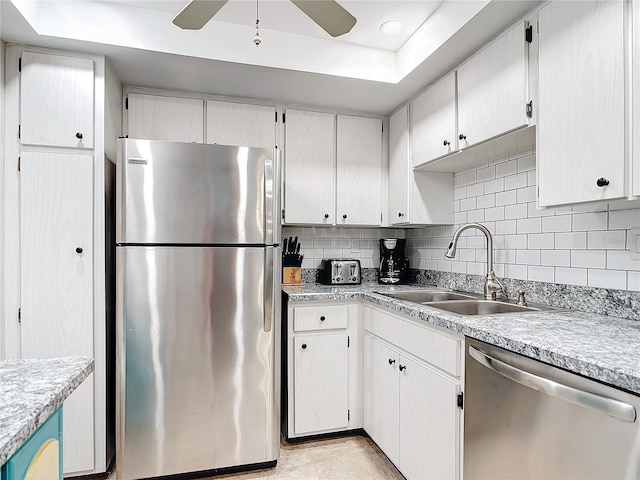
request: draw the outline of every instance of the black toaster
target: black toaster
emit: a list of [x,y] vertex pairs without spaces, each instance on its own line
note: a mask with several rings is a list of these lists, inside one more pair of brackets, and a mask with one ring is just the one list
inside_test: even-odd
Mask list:
[[318,282],[322,284],[329,285],[361,284],[361,270],[360,261],[356,259],[322,259],[318,275]]

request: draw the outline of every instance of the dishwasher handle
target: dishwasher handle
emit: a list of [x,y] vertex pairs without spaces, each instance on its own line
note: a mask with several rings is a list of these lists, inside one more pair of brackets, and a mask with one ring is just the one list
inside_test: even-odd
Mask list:
[[502,361],[492,357],[470,345],[469,352],[470,356],[482,365],[502,376],[532,389],[537,390],[571,403],[593,410],[605,413],[610,416],[633,424],[636,418],[636,411],[635,407],[627,403],[565,385],[554,381],[519,369]]

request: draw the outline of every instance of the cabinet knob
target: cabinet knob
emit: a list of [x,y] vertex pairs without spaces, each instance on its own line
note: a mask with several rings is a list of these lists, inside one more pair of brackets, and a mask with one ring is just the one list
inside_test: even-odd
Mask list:
[[345,214],[343,214],[342,218],[345,219],[347,218],[347,215]]
[[402,365],[399,365],[399,370],[401,371],[406,370],[407,367]]
[[305,343],[306,344],[302,344],[301,347],[302,349],[306,349],[307,348],[307,344]]
[[466,139],[466,135],[462,134],[459,135],[459,140],[464,140]]
[[402,217],[403,215],[400,211],[398,214],[398,217]]
[[324,216],[325,219],[328,219],[329,218],[329,214],[327,213],[325,213]]
[[324,321],[325,320],[325,316],[324,315],[320,317],[320,321]]
[[79,247],[78,247],[75,249],[76,253],[81,254],[83,252],[83,248]]
[[390,365],[392,365],[396,363],[396,360],[394,359],[390,359],[392,358],[388,359],[389,366]]
[[610,182],[607,179],[603,178],[599,178],[596,183],[598,187],[603,187],[609,185]]
[[83,138],[83,134],[81,132],[77,132],[75,135],[77,139],[81,139]]
[[450,142],[448,140],[444,140],[443,145],[446,146],[450,145]]

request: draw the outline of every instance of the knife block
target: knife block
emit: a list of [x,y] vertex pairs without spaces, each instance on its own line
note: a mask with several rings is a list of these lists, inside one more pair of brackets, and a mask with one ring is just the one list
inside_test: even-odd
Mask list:
[[282,284],[297,284],[301,283],[301,267],[283,267]]

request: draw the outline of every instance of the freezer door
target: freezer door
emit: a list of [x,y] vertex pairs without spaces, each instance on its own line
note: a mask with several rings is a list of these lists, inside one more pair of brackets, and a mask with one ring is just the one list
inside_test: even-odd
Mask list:
[[279,321],[279,302],[268,301],[279,286],[268,281],[280,251],[276,248],[118,247],[117,366],[117,477],[126,479],[152,477],[273,461],[279,455]]
[[117,179],[117,244],[279,244],[279,174],[277,150],[128,139],[119,139]]

